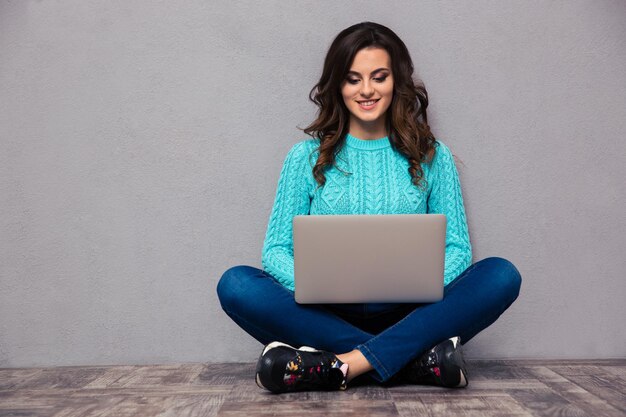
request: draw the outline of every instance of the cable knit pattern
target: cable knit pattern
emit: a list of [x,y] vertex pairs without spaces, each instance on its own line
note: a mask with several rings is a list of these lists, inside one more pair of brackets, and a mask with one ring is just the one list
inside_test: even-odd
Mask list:
[[371,140],[363,140],[347,134],[345,142],[336,159],[337,166],[325,171],[326,184],[319,189],[311,171],[318,157],[319,139],[305,139],[293,145],[285,158],[278,182],[274,203],[269,220],[262,252],[263,269],[275,277],[286,288],[294,292],[294,272],[292,219],[295,215],[318,214],[322,215],[343,214],[392,214],[437,213],[445,214],[447,219],[444,285],[448,284],[472,263],[472,254],[459,178],[451,152],[445,144],[437,140],[436,153],[432,164],[422,164],[428,187],[423,191],[411,183],[411,178],[408,172],[409,163],[406,157],[393,149],[388,137]]

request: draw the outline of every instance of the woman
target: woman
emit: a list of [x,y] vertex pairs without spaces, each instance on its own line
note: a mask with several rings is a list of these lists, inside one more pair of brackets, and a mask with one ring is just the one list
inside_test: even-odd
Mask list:
[[[223,310],[242,328],[265,346],[257,364],[256,381],[259,386],[275,393],[292,391],[346,389],[349,384],[372,382],[383,384],[404,383],[430,384],[448,387],[464,387],[469,383],[461,346],[493,322],[512,304],[519,294],[521,277],[515,266],[505,259],[493,257],[471,264],[472,255],[458,174],[449,148],[431,134],[427,121],[427,93],[423,86],[412,81],[413,64],[406,46],[393,31],[379,24],[364,21],[340,32],[329,48],[320,80],[309,95],[319,108],[318,119],[303,131],[314,138],[295,143],[284,160],[262,252],[263,270],[242,264],[228,269],[218,282],[217,291]],[[306,214],[400,214],[404,213],[441,213],[447,216],[443,301],[426,304],[298,304],[294,301],[292,216]]]

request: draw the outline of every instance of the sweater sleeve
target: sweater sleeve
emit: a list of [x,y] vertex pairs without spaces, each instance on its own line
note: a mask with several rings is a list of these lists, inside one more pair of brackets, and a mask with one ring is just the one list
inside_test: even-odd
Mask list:
[[452,154],[448,147],[441,142],[437,140],[436,152],[432,165],[432,177],[433,183],[427,201],[427,213],[434,213],[445,214],[447,219],[445,256],[444,279],[444,285],[448,284],[463,272],[472,263],[472,253],[459,178]]
[[278,182],[275,198],[268,224],[262,252],[262,265],[264,270],[273,276],[284,286],[294,292],[293,222],[294,215],[304,215],[309,214],[310,210],[309,182],[308,173],[311,169],[308,159],[309,152],[305,140],[293,146],[285,158]]

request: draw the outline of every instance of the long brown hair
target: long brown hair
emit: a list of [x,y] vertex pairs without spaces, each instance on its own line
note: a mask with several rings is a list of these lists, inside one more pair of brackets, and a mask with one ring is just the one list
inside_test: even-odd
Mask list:
[[394,83],[394,89],[392,101],[386,115],[386,126],[391,146],[407,157],[409,164],[408,172],[411,176],[413,184],[425,188],[423,172],[419,162],[430,162],[434,154],[435,139],[428,126],[426,109],[428,105],[428,95],[422,82],[414,80],[412,76],[414,68],[409,52],[402,40],[390,29],[382,25],[367,21],[350,26],[339,33],[332,43],[327,53],[319,82],[310,91],[309,97],[319,108],[317,119],[307,127],[303,129],[304,133],[320,140],[318,160],[313,168],[313,174],[320,188],[326,181],[324,171],[335,165],[335,157],[341,148],[349,129],[350,112],[345,105],[341,92],[341,84],[345,80],[355,55],[359,50],[369,47],[379,47],[385,49],[390,56]]

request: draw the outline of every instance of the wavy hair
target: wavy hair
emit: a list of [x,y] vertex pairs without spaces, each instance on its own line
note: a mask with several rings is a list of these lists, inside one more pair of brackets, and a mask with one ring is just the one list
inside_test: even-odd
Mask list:
[[403,42],[391,29],[379,24],[367,21],[350,26],[339,33],[330,46],[324,62],[323,71],[318,83],[310,90],[309,99],[319,107],[317,119],[303,130],[305,134],[320,140],[318,160],[312,170],[319,189],[326,181],[324,171],[336,165],[335,158],[342,146],[349,129],[350,113],[343,100],[341,89],[356,53],[364,48],[377,47],[385,49],[390,56],[394,83],[392,101],[386,113],[385,125],[392,148],[406,156],[409,162],[408,171],[415,186],[426,187],[420,162],[430,163],[434,155],[435,139],[427,122],[428,95],[423,83],[412,78],[414,67],[408,50]]

